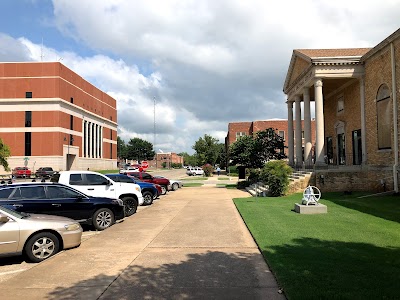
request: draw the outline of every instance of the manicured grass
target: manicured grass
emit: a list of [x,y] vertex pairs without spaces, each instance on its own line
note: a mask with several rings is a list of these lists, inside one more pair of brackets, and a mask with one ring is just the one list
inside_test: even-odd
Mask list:
[[113,169],[115,170],[102,170],[94,171],[102,174],[106,174],[119,173],[119,170],[117,169]]
[[217,177],[219,181],[220,180],[229,180],[229,177]]
[[399,299],[400,290],[398,281],[400,277],[400,196],[373,197],[358,199],[359,194],[347,195],[340,193],[324,193],[320,202],[328,206],[328,213],[317,215],[301,215],[292,211],[295,203],[301,202],[302,193],[278,198],[243,198],[234,200],[239,211],[260,248],[273,273],[289,299]]
[[183,187],[196,187],[205,185],[202,183],[198,183],[195,182],[191,183],[185,183]]
[[203,177],[191,176],[191,177],[179,179],[182,180],[194,181],[199,180],[208,180],[208,179],[207,177]]

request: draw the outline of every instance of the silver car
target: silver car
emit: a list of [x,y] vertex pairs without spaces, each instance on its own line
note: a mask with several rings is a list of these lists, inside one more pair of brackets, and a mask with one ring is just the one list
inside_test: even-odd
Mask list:
[[67,218],[58,216],[39,214],[30,214],[17,212],[0,206],[0,256],[7,256],[25,254],[30,261],[35,262],[39,262],[52,256],[61,250],[79,246],[81,242],[82,228],[79,223],[74,220]]

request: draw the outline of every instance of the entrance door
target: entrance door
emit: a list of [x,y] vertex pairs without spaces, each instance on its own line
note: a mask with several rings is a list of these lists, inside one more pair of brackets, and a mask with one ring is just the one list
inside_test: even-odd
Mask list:
[[345,149],[345,134],[343,133],[337,135],[338,147],[338,164],[340,165],[344,165],[346,164]]
[[360,129],[352,132],[352,136],[353,154],[353,164],[356,165],[360,165],[362,161],[362,155],[361,136],[361,129]]

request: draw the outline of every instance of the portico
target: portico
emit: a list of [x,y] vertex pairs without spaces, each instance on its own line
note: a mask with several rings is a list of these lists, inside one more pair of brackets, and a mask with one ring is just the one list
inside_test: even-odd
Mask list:
[[[359,160],[355,160],[361,150],[365,148],[365,138],[361,139],[362,147],[354,154],[355,145],[346,145],[346,134],[351,141],[350,132],[360,132],[365,133],[365,116],[364,107],[359,104],[365,98],[363,77],[365,68],[361,62],[361,58],[370,48],[357,48],[355,49],[306,49],[294,50],[292,56],[283,91],[287,95],[288,125],[289,130],[288,143],[289,165],[299,167],[303,166],[312,167],[316,165],[335,164],[358,164]],[[315,133],[315,145],[312,145],[312,138],[311,125],[312,115],[315,115],[316,128]],[[343,125],[341,134],[335,126],[339,120]],[[366,153],[362,152],[362,162],[366,162]],[[328,120],[324,115],[328,109]],[[326,146],[329,137],[329,148]],[[346,160],[346,156],[353,159]],[[355,122],[348,119],[353,118]],[[304,121],[302,129],[302,118]]]

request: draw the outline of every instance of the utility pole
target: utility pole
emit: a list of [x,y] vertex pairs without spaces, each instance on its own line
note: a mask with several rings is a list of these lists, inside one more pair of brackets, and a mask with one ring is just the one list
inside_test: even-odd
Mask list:
[[156,142],[156,99],[154,95],[153,99],[154,105],[154,125],[153,123],[154,127],[154,141],[153,139],[154,144],[153,145],[155,153],[156,167],[157,170],[158,166],[157,159]]

